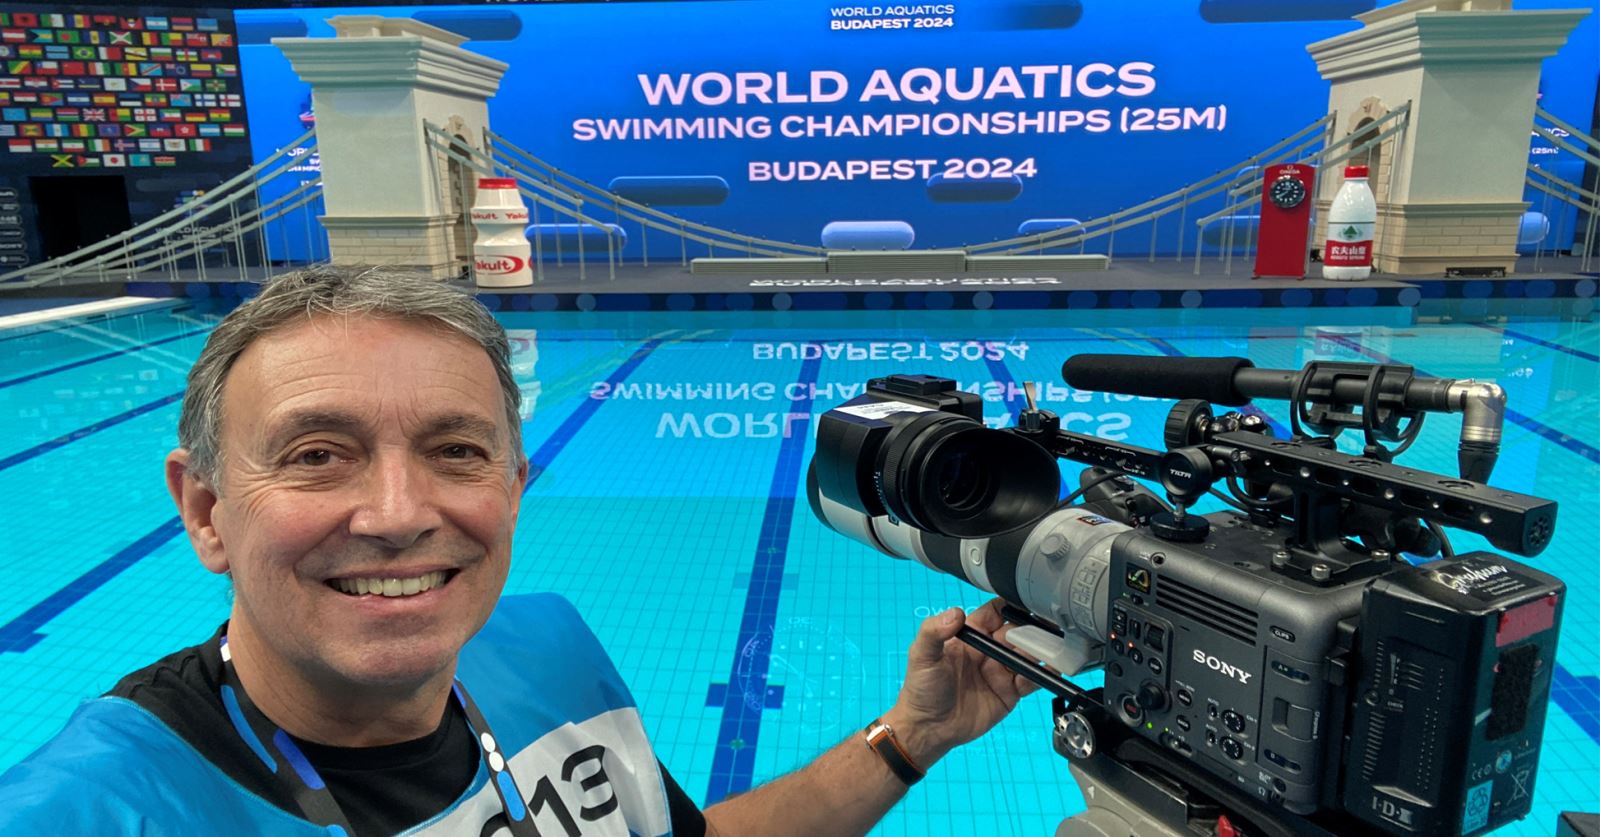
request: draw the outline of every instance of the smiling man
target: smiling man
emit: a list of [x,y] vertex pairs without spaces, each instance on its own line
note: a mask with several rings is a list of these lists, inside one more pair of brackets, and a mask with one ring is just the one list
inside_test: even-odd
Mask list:
[[[505,331],[472,297],[423,277],[386,271],[318,268],[276,278],[219,324],[192,370],[166,481],[202,565],[233,580],[232,613],[211,638],[125,677],[109,694],[81,705],[61,733],[0,779],[0,833],[166,834],[175,833],[554,835],[840,835],[865,833],[936,759],[998,723],[1031,687],[953,638],[964,619],[956,609],[924,621],[910,649],[906,683],[896,704],[879,720],[795,773],[700,812],[655,757],[627,686],[569,603],[553,594],[501,597],[528,464],[522,450],[518,398]],[[1002,629],[992,605],[964,620],[981,629]]]

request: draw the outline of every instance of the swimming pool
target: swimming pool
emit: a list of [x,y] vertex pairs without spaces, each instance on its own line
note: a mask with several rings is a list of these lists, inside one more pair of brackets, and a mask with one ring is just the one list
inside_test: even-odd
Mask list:
[[[1292,368],[1313,359],[1398,360],[1438,376],[1493,378],[1510,393],[1505,440],[1494,484],[1562,501],[1554,544],[1531,563],[1564,579],[1569,596],[1533,816],[1499,834],[1549,834],[1557,811],[1600,809],[1600,591],[1585,549],[1600,500],[1600,324],[1532,319],[1490,324],[1415,324],[1409,308],[1334,311],[892,312],[698,314],[500,314],[514,341],[514,366],[526,397],[525,443],[532,465],[507,591],[552,590],[575,601],[632,686],[659,754],[691,796],[712,800],[795,768],[886,710],[900,685],[906,648],[920,618],[954,604],[976,607],[987,595],[910,563],[893,561],[825,529],[813,518],[802,493],[814,415],[852,396],[869,376],[913,370],[952,378],[985,394],[987,418],[998,425],[1021,408],[1021,381],[1054,382],[1045,402],[1073,428],[1157,447],[1169,402],[1089,394],[1061,400],[1060,362],[1078,352],[1247,356],[1263,367]],[[163,488],[160,461],[173,444],[185,373],[223,309],[172,300],[135,311],[0,331],[0,477],[9,583],[0,594],[0,676],[8,686],[0,719],[0,770],[16,762],[58,729],[75,704],[166,652],[205,639],[229,610],[226,584],[198,567]],[[1037,694],[990,736],[949,756],[873,833],[1045,835],[1082,804],[1064,762],[1051,751],[1048,699]],[[1403,463],[1453,473],[1459,418],[1436,415]],[[1457,549],[1482,547],[1481,541],[1457,533]],[[1283,421],[1283,404],[1261,401],[1262,409]]]

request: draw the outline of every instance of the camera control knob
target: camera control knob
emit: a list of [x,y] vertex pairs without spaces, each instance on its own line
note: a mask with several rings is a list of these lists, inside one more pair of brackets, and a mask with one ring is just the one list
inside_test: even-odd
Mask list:
[[1222,713],[1222,722],[1229,730],[1235,733],[1242,733],[1246,726],[1245,719],[1238,713],[1232,710],[1229,710]]
[[1140,686],[1137,696],[1137,702],[1143,709],[1154,712],[1166,708],[1168,701],[1167,695],[1162,687],[1156,683],[1147,681]]

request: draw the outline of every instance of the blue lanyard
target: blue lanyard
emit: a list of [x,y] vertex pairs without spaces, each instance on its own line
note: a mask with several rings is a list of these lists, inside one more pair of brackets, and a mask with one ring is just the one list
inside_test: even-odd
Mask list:
[[[308,820],[324,827],[335,837],[355,837],[354,830],[321,777],[289,735],[267,718],[248,697],[234,667],[227,636],[220,637],[219,650],[223,664],[224,683],[220,690],[221,700],[241,739],[283,784]],[[485,719],[461,682],[456,679],[451,692],[465,713],[496,793],[506,813],[508,827],[515,837],[538,837],[505,756]]]

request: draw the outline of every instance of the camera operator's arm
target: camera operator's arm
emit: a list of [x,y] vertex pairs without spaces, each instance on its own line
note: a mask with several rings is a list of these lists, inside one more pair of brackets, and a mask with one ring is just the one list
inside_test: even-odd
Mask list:
[[[1023,696],[1038,688],[954,637],[963,623],[1003,639],[1006,632],[997,599],[964,618],[958,607],[924,620],[909,651],[907,678],[894,707],[882,717],[916,766],[926,770],[953,748],[977,738],[1005,717]],[[857,732],[801,770],[705,810],[709,833],[721,837],[780,837],[784,835],[864,835],[906,792],[907,786],[865,742],[864,732]]]

